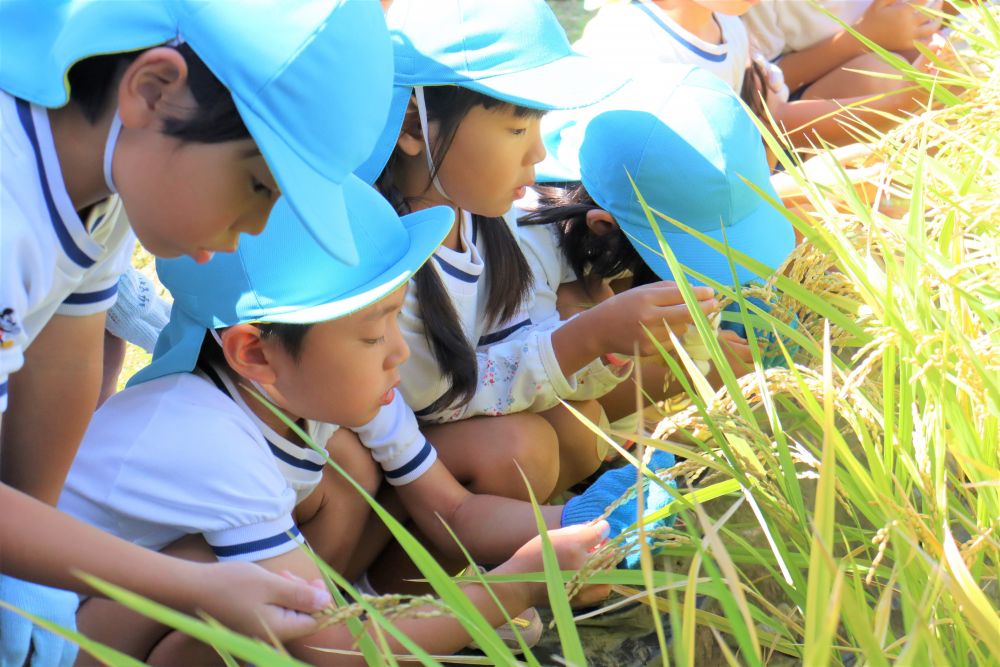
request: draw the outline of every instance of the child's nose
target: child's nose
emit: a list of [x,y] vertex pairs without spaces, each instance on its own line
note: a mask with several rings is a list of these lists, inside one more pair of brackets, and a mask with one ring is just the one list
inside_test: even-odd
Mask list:
[[540,123],[535,123],[532,132],[532,144],[528,156],[529,164],[538,164],[546,157],[546,151],[541,133]]
[[386,359],[386,370],[394,369],[403,364],[410,357],[410,349],[399,331],[392,338],[392,346],[389,354]]

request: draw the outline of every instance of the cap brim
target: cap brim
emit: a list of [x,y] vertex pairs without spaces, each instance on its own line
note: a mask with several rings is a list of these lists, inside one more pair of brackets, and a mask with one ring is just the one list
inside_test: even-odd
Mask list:
[[250,108],[234,97],[235,102],[241,116],[267,163],[282,193],[304,226],[322,248],[339,260],[349,265],[356,265],[359,259],[344,200],[342,185],[330,180],[315,170],[283,141],[280,136]]
[[[631,78],[617,70],[596,63],[593,59],[578,55],[569,55],[537,67],[517,72],[476,79],[462,78],[456,75],[453,80],[423,82],[427,86],[450,85],[461,86],[499,100],[524,107],[543,110],[572,109],[589,106],[609,96],[626,84]],[[394,86],[387,124],[371,156],[355,173],[366,182],[374,183],[385,167],[397,142],[415,83]]]
[[[403,224],[409,232],[410,242],[408,249],[398,260],[366,284],[359,286],[349,294],[332,302],[269,317],[270,322],[305,324],[330,320],[346,316],[365,308],[387,296],[406,283],[433,254],[453,227],[455,218],[454,211],[448,207],[439,206],[400,216]],[[365,184],[362,196],[382,197],[373,189]],[[347,209],[352,209],[352,189],[348,183],[345,190],[348,196]]]
[[[725,239],[721,228],[704,234],[721,243],[727,243],[733,250],[749,256],[775,270],[793,250],[795,242],[793,229],[787,220],[766,201],[762,200],[754,211],[737,222],[725,228]],[[714,249],[699,239],[681,230],[668,221],[656,217],[661,233],[682,266],[723,285],[734,286],[733,275],[727,255]],[[662,280],[676,280],[661,253],[655,235],[643,219],[639,225],[621,224],[622,228],[644,261]],[[736,284],[765,281],[769,276],[759,276],[733,257],[732,261],[736,271]],[[688,275],[689,282],[699,286],[705,283]]]
[[371,155],[354,173],[362,180],[370,184],[374,184],[386,166],[398,140],[403,124],[407,107],[412,94],[413,88],[409,86],[393,86],[392,96],[386,123]]
[[600,64],[593,59],[577,54],[571,54],[529,69],[466,81],[454,81],[453,83],[512,104],[543,110],[572,109],[589,106],[607,97],[630,81],[630,76],[617,69]]
[[[409,246],[399,259],[366,283],[327,303],[270,315],[265,319],[269,322],[299,324],[312,324],[344,317],[367,307],[386,297],[404,285],[438,248],[454,225],[454,211],[448,207],[434,207],[403,216],[401,220],[409,235]],[[132,377],[130,385],[148,381],[170,374],[191,371],[196,365],[207,328],[179,308],[175,308],[167,325],[161,333],[150,365]],[[359,215],[379,209],[395,215],[381,196],[373,188],[352,176],[345,183],[343,188],[345,209]]]

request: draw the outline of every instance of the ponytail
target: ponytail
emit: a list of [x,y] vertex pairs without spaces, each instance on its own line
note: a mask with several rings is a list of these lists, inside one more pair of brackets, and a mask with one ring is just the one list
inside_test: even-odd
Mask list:
[[[475,395],[478,379],[478,370],[475,349],[476,342],[466,338],[460,319],[435,268],[428,262],[415,274],[416,297],[426,339],[443,376],[448,380],[449,390],[420,412],[431,413],[466,404]],[[487,329],[498,326],[515,317],[527,301],[533,282],[531,269],[514,235],[504,219],[472,215],[472,223],[485,244],[483,255],[485,270],[482,279],[487,281],[485,312]],[[515,106],[458,86],[432,86],[424,90],[429,121],[438,122],[438,138],[433,148],[432,161],[436,169],[442,163],[462,120],[475,105],[489,109],[501,109],[505,106],[513,107],[516,115],[542,114],[537,110]],[[400,215],[412,211],[411,204],[395,184],[396,156],[395,150],[375,185]],[[408,126],[407,131],[415,135],[417,128]]]

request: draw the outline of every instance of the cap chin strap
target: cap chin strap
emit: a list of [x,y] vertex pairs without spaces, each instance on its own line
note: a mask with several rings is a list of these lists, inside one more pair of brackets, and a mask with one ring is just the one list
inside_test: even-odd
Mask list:
[[[244,379],[250,382],[254,389],[255,389],[266,399],[273,404],[278,404],[259,383],[244,377]],[[221,338],[216,329],[210,327],[209,331],[212,336],[222,349],[224,347]]]
[[435,188],[444,199],[450,202],[451,199],[444,189],[437,176],[437,170],[434,164],[433,159],[432,152],[429,141],[429,126],[423,86],[415,86],[414,90],[425,150],[425,155],[429,171],[432,176],[432,181]]
[[112,164],[115,148],[117,144],[122,126],[122,122],[118,110],[116,109],[111,125],[105,146],[103,162],[103,173],[105,182],[111,193],[116,195],[117,191],[113,178],[112,169]]

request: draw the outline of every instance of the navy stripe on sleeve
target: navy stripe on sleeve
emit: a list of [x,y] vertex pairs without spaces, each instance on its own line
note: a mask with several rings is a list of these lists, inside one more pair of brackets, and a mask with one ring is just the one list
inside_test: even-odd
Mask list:
[[60,215],[54,201],[49,185],[30,105],[25,100],[17,99],[16,104],[19,119],[32,145],[34,152],[44,198],[53,228],[63,250],[72,261],[82,268],[90,268],[96,261],[78,247],[67,229],[65,222]]
[[479,346],[488,345],[503,340],[515,332],[531,324],[530,317],[518,323],[504,329],[482,336],[478,343]]
[[118,287],[117,283],[110,287],[96,292],[74,293],[70,295],[64,300],[64,304],[80,305],[87,304],[98,303],[114,296],[117,292]]
[[262,551],[276,547],[296,539],[300,534],[298,528],[293,525],[290,531],[280,533],[270,537],[240,544],[221,546],[213,546],[211,547],[216,556],[220,558],[234,557]]
[[425,441],[424,445],[415,457],[407,463],[400,467],[390,471],[385,469],[384,473],[387,478],[396,479],[403,477],[421,466],[431,454],[433,449],[429,441]]
[[315,472],[323,470],[325,464],[318,464],[305,459],[300,459],[286,452],[270,442],[266,441],[273,455],[289,465],[302,469]]

